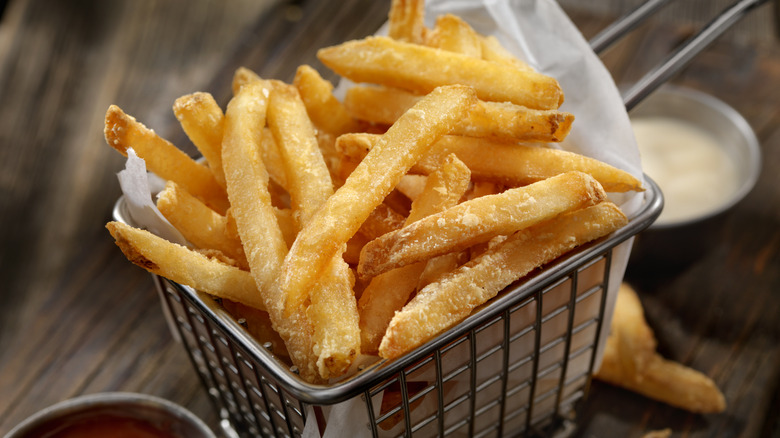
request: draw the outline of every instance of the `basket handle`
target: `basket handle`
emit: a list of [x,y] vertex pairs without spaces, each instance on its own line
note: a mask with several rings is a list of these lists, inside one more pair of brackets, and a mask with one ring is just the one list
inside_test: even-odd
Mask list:
[[[630,110],[680,70],[713,41],[748,13],[769,0],[738,0],[706,25],[695,35],[690,38],[669,55],[660,63],[646,74],[630,88],[623,93],[623,101],[628,111]],[[598,55],[615,42],[634,29],[643,21],[669,2],[669,0],[648,0],[633,11],[620,18],[602,31],[589,41],[592,48]],[[779,2],[776,2],[775,9],[780,9]]]

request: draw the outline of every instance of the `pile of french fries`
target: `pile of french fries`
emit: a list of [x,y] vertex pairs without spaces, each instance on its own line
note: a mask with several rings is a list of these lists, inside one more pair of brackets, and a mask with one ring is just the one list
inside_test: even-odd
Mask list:
[[252,333],[273,334],[277,354],[287,357],[305,381],[322,382],[345,375],[360,353],[395,359],[454,325],[514,281],[577,246],[609,234],[628,222],[623,212],[607,199],[606,192],[641,191],[641,182],[628,173],[593,159],[547,145],[564,140],[572,127],[573,115],[559,110],[564,95],[556,79],[537,72],[502,48],[495,38],[481,35],[455,15],[439,16],[433,29],[423,25],[423,0],[394,0],[389,11],[389,36],[374,36],[319,50],[321,63],[353,83],[342,100],[335,98],[332,85],[310,66],[300,66],[292,84],[266,79],[243,67],[235,71],[232,97],[224,111],[207,92],[183,96],[174,102],[174,113],[205,162],[197,162],[114,105],[108,109],[105,125],[106,142],[124,155],[131,147],[167,185],[156,200],[158,209],[189,242],[188,246],[175,245],[143,230],[113,221],[106,226],[127,257],[146,270],[230,302],[230,310],[257,324]]

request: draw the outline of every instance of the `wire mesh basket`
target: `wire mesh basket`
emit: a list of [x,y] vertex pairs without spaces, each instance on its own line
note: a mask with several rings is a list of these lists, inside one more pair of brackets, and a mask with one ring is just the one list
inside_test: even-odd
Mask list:
[[[297,377],[296,372],[257,341],[222,306],[220,300],[160,277],[153,276],[174,336],[183,343],[198,374],[220,414],[240,436],[305,436],[308,428],[323,428],[325,422],[340,421],[366,436],[534,436],[554,430],[573,415],[575,403],[586,395],[598,356],[598,345],[604,329],[607,293],[614,278],[613,253],[617,247],[651,224],[662,210],[662,196],[656,184],[647,177],[644,204],[625,227],[604,238],[578,248],[509,287],[462,322],[417,349],[393,361],[380,361],[367,365],[343,381],[325,385],[310,384]],[[127,223],[122,197],[114,208],[114,218]]]
[[[644,204],[630,217],[627,225],[608,236],[582,246],[516,282],[457,325],[401,358],[371,363],[343,380],[326,385],[309,384],[297,377],[295,369],[273,356],[268,345],[260,345],[222,306],[219,300],[184,286],[153,275],[172,333],[185,347],[200,378],[221,415],[228,435],[297,437],[302,436],[332,436],[466,436],[470,437],[539,436],[559,432],[574,416],[577,403],[587,395],[592,374],[598,363],[610,314],[608,297],[622,278],[627,252],[622,252],[615,264],[615,255],[630,248],[629,239],[651,225],[661,212],[664,199],[658,186],[645,175]],[[628,111],[669,78],[733,23],[767,0],[737,0],[621,96]],[[650,0],[616,21],[589,42],[593,50],[598,54],[666,4],[669,0]],[[128,224],[123,197],[114,208],[114,218]]]

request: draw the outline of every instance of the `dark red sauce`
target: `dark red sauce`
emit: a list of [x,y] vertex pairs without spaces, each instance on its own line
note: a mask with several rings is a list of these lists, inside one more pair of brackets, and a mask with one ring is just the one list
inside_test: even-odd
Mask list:
[[105,437],[120,438],[184,438],[159,426],[143,420],[109,414],[98,414],[92,416],[60,420],[48,423],[44,426],[26,435],[25,438],[101,438]]

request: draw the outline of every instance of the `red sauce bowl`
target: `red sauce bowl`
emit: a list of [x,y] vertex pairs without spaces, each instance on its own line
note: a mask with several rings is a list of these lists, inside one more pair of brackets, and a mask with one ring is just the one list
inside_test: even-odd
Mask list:
[[113,392],[87,395],[63,401],[38,412],[15,427],[6,437],[11,438],[70,438],[74,437],[87,438],[99,437],[134,438],[217,438],[210,428],[196,416],[181,406],[166,400],[148,395],[132,393]]

